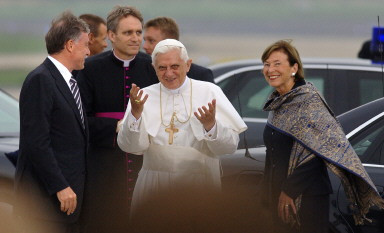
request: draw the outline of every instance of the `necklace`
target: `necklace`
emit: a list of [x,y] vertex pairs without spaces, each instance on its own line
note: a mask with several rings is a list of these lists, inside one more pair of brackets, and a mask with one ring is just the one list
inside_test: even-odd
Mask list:
[[[160,110],[161,124],[167,128],[165,130],[168,134],[169,132],[169,143],[170,145],[173,144],[173,139],[174,133],[176,133],[179,131],[177,127],[176,129],[174,122],[175,120],[182,124],[187,122],[190,120],[192,113],[192,82],[190,78],[190,112],[188,117],[187,120],[183,121],[181,121],[179,120],[175,111],[173,111],[173,113],[171,117],[170,123],[167,125],[163,122],[162,109],[162,92],[161,83],[160,86]],[[184,98],[183,97],[184,106],[185,104]]]
[[[175,119],[177,121],[182,124],[188,122],[190,120],[192,113],[192,82],[190,78],[190,112],[188,117],[187,120],[183,121],[181,121],[179,120],[175,111],[173,113],[169,124],[167,125],[165,124],[163,120],[162,107],[162,88],[160,84],[160,108],[161,122],[163,126],[168,127],[172,124],[173,124]],[[184,97],[183,100],[184,102]],[[185,105],[185,102],[184,103]]]

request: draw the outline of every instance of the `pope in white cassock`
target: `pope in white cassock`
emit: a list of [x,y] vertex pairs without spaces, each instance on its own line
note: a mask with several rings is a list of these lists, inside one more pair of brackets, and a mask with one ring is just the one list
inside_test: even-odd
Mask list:
[[143,154],[143,166],[139,174],[134,190],[131,211],[135,211],[138,206],[153,195],[163,192],[169,192],[179,185],[194,187],[221,188],[219,155],[234,153],[237,148],[239,140],[239,134],[247,129],[246,125],[219,87],[212,83],[190,79],[186,75],[189,70],[192,61],[188,56],[185,46],[179,41],[172,39],[166,39],[157,44],[152,54],[152,62],[160,83],[141,89],[133,84],[130,93],[130,101],[123,120],[121,121],[118,136],[118,145],[126,153]]

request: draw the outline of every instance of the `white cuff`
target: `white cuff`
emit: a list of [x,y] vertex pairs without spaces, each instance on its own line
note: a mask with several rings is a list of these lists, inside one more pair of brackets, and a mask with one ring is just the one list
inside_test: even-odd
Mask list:
[[135,118],[131,112],[129,112],[127,121],[128,120],[127,124],[129,128],[130,132],[131,131],[139,132],[139,128],[141,121],[141,117],[138,119]]
[[217,124],[215,121],[215,124],[210,131],[207,132],[204,128],[204,135],[207,139],[212,140],[216,139],[217,137]]

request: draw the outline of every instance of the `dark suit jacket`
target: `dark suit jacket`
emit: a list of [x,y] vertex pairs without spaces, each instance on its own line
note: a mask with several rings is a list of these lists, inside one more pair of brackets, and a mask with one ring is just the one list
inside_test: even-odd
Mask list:
[[188,77],[197,80],[206,81],[214,83],[214,79],[212,71],[209,69],[192,63],[189,71],[187,74]]
[[[24,217],[72,223],[77,221],[80,213],[82,204],[86,171],[86,156],[88,144],[88,130],[87,121],[85,121],[85,130],[82,125],[79,111],[69,87],[60,73],[48,58],[27,76],[23,84],[20,95],[20,153],[16,169],[15,188],[16,199],[15,213]],[[69,186],[77,194],[77,207],[74,213],[68,216],[60,210],[60,205],[56,193]]]

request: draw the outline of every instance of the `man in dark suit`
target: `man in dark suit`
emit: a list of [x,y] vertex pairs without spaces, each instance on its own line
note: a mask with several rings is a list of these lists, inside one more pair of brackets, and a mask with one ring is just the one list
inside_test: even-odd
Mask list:
[[15,215],[19,217],[24,232],[41,232],[60,233],[79,232],[79,226],[78,221],[82,205],[85,179],[88,132],[87,122],[84,116],[79,92],[76,82],[71,76],[73,70],[83,69],[85,57],[89,55],[88,40],[89,29],[86,23],[69,12],[65,12],[53,21],[52,25],[45,37],[47,50],[49,55],[42,64],[28,74],[23,84],[20,94],[20,152],[16,170],[15,187],[16,200],[15,207]]
[[[171,18],[167,17],[158,17],[148,21],[144,26],[144,43],[143,48],[147,54],[151,55],[154,49],[158,42],[165,39],[174,39],[179,40],[179,30],[178,26],[175,21]],[[212,71],[210,69],[200,66],[196,64],[192,63],[189,71],[187,74],[188,77],[193,79],[211,82],[214,83],[214,79]]]

